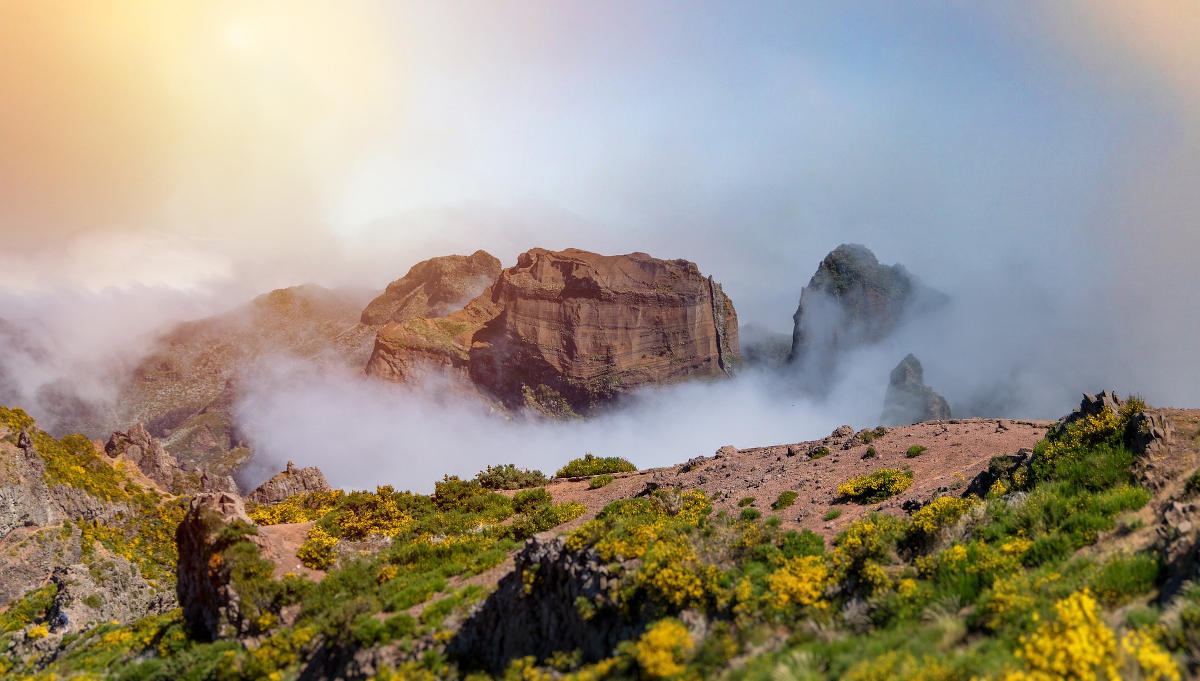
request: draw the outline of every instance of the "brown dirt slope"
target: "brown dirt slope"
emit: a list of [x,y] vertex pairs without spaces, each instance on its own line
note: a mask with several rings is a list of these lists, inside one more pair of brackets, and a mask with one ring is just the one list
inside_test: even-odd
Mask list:
[[[581,524],[613,500],[635,496],[650,484],[702,490],[709,494],[721,494],[714,508],[737,515],[739,500],[753,496],[753,504],[764,516],[777,515],[786,529],[809,529],[829,539],[846,525],[874,510],[902,516],[905,501],[925,502],[940,491],[959,494],[992,457],[1030,448],[1044,436],[1050,421],[1017,421],[1006,419],[969,419],[928,422],[892,429],[868,445],[846,427],[821,440],[744,449],[723,448],[713,456],[694,459],[692,467],[685,464],[621,475],[606,487],[590,491],[587,479],[555,480],[547,488],[556,502],[577,501],[588,507],[588,512],[569,527]],[[878,504],[863,505],[838,502],[837,487],[849,478],[883,468],[907,468],[914,472],[914,482],[906,492]],[[777,512],[770,507],[786,489],[799,493],[793,505]],[[914,444],[928,448],[918,456],[909,459],[906,452]],[[809,455],[823,446],[831,450],[828,456],[813,458]],[[833,509],[843,512],[836,519],[824,521],[826,514]],[[874,459],[862,459],[870,445],[878,452]]]

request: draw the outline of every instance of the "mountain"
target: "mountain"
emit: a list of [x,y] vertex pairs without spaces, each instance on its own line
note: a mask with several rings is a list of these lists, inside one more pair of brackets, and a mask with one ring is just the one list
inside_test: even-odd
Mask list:
[[888,266],[881,264],[870,250],[859,244],[842,244],[824,258],[802,293],[798,307],[793,317],[794,327],[789,362],[800,367],[809,390],[817,394],[824,394],[832,384],[841,356],[857,347],[878,343],[890,335],[905,321],[946,304],[948,296],[924,285],[899,264]]
[[535,248],[520,255],[515,266],[502,270],[492,285],[461,309],[442,317],[415,319],[385,326],[379,333],[366,371],[370,375],[403,382],[435,371],[466,378],[479,389],[513,409],[526,406],[557,415],[583,414],[635,388],[693,378],[711,378],[729,375],[739,357],[736,311],[718,283],[701,274],[695,264],[682,260],[659,260],[641,252],[608,257],[576,249],[556,251]]

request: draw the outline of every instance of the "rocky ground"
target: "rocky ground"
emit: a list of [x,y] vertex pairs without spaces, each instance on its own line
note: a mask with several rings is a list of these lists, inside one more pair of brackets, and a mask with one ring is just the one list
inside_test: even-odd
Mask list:
[[[633,496],[655,486],[679,486],[720,496],[713,506],[736,516],[742,499],[753,498],[749,506],[767,515],[777,515],[786,529],[809,529],[831,540],[841,528],[872,511],[901,515],[906,505],[927,500],[938,492],[961,493],[992,457],[1033,447],[1045,434],[1050,421],[1017,421],[1005,419],[970,419],[927,422],[891,429],[867,445],[851,426],[843,426],[821,440],[744,449],[723,446],[713,454],[670,467],[620,474],[609,485],[592,491],[588,479],[554,481],[546,487],[556,502],[577,501],[588,507],[588,513],[574,522],[580,525],[613,500]],[[914,482],[907,491],[880,504],[861,505],[838,500],[837,486],[850,478],[882,468],[906,468],[913,470]],[[785,490],[794,490],[799,494],[791,506],[775,511],[770,507]],[[916,457],[907,457],[907,450],[916,444],[928,448]],[[870,446],[878,453],[875,458],[863,458]],[[832,510],[840,512],[836,518],[825,519]],[[829,455],[820,456],[819,449],[828,447]]]

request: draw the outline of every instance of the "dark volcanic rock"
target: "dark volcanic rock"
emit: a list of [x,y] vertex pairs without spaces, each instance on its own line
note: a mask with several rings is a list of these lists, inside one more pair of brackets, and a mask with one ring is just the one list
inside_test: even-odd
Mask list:
[[923,369],[918,359],[909,353],[890,374],[890,379],[885,398],[881,422],[887,426],[906,425],[926,421],[952,418],[950,407],[944,398],[924,383]]
[[297,468],[293,462],[288,461],[285,470],[277,474],[257,488],[247,496],[247,500],[261,504],[273,504],[278,503],[294,495],[315,492],[327,492],[331,490],[322,472],[316,467]]
[[[191,500],[188,512],[176,530],[176,543],[178,548],[176,594],[186,624],[195,638],[206,641],[235,637],[247,632],[252,625],[244,619],[240,606],[241,597],[234,585],[232,577],[233,565],[224,558],[225,550],[243,539],[224,529],[232,524],[252,528],[254,524],[245,513],[243,502],[238,496],[226,493],[199,494]],[[252,534],[244,538],[257,543],[258,537]]]
[[[566,550],[564,538],[547,539],[531,538],[516,557],[514,570],[502,578],[493,594],[469,616],[447,647],[447,654],[466,668],[486,670],[494,674],[500,674],[512,659],[529,655],[542,659],[557,651],[580,651],[584,662],[594,662],[611,655],[617,643],[638,636],[645,623],[627,621],[621,616],[608,592],[611,576],[607,566],[592,549],[574,552]],[[581,598],[592,608],[587,618],[576,603]]]
[[405,276],[389,284],[385,292],[370,302],[362,312],[361,319],[362,324],[376,326],[429,317],[442,317],[460,308],[479,294],[496,279],[502,269],[500,261],[482,249],[469,256],[453,255],[432,258],[414,265]]
[[736,311],[717,283],[701,274],[695,264],[682,260],[658,260],[640,252],[609,257],[574,249],[556,252],[535,248],[521,255],[516,265],[502,271],[492,286],[462,309],[443,317],[390,324],[381,329],[366,373],[391,380],[410,380],[433,370],[451,369],[511,407],[526,405],[548,413],[565,414],[586,410],[640,386],[729,374],[739,355]]
[[894,331],[906,317],[944,304],[948,300],[945,295],[923,285],[901,265],[881,265],[872,252],[860,244],[842,244],[825,257],[801,295],[799,306],[794,316],[794,328],[789,361],[802,367],[808,389],[820,394],[828,390],[841,354],[856,347],[878,343]]

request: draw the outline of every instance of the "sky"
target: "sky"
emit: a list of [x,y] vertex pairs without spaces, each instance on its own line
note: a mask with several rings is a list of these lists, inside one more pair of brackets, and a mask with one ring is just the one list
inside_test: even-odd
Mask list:
[[94,329],[66,342],[69,358],[111,351],[159,324],[214,311],[272,288],[308,282],[381,287],[427,256],[487,249],[507,264],[533,246],[688,258],[723,282],[744,323],[787,334],[801,289],[824,254],[842,242],[860,242],[955,298],[953,314],[905,332],[872,371],[914,350],[925,360],[927,378],[964,402],[1003,382],[1038,414],[1060,414],[1081,390],[1118,386],[1168,404],[1200,403],[1200,367],[1190,342],[1200,331],[1200,275],[1194,263],[1200,240],[1200,7],[1188,0],[1023,2],[298,2],[0,1],[0,231],[0,318],[40,317],[44,328]]

